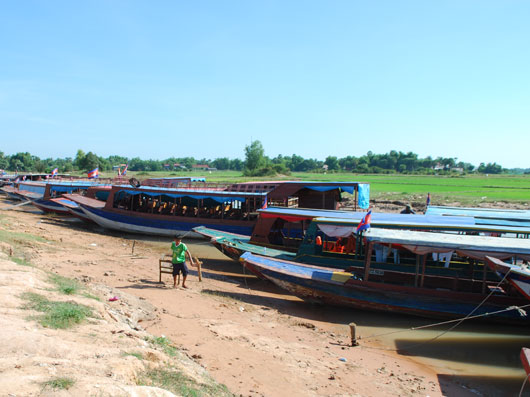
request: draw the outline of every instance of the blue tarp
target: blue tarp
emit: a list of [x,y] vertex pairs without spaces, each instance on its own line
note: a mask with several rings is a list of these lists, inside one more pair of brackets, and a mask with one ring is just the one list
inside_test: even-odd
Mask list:
[[505,220],[513,220],[530,221],[530,211],[526,210],[507,210],[501,209],[479,208],[449,207],[443,206],[428,206],[425,214],[434,215],[459,216],[471,216],[477,218],[483,218]]
[[69,193],[79,190],[86,190],[90,187],[95,186],[97,185],[86,185],[66,186],[55,186],[55,185],[50,188],[50,192]]
[[45,186],[43,185],[38,185],[26,184],[20,183],[19,186],[19,190],[21,190],[36,193],[40,194],[44,194],[45,190]]
[[308,185],[310,186],[304,186],[304,188],[312,190],[324,192],[332,190],[339,189],[343,191],[348,193],[353,194],[355,190],[355,186],[343,186],[339,185],[321,186],[314,186]]
[[368,184],[359,184],[358,187],[358,203],[359,207],[363,209],[368,209],[369,207],[370,191],[370,185]]

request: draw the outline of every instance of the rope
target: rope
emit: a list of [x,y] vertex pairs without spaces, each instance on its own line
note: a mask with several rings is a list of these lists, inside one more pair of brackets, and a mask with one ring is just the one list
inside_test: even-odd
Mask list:
[[519,397],[523,396],[522,395],[523,390],[525,385],[527,381],[530,376],[530,374],[528,374],[525,378],[522,385],[519,393]]

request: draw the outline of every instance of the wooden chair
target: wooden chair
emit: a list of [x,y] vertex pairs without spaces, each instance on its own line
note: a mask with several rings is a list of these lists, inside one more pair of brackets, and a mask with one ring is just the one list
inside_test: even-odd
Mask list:
[[[171,274],[172,276],[173,270],[172,259],[171,255],[164,255],[164,257],[159,260],[159,282],[161,283],[162,278],[162,274]],[[196,257],[193,258],[195,266],[193,267],[197,267],[198,276],[199,282],[202,282],[202,262]],[[177,282],[180,283],[180,272],[177,277]]]

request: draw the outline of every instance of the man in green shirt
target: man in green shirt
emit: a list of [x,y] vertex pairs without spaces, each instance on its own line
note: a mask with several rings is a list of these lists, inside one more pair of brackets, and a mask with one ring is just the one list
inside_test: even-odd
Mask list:
[[176,288],[177,284],[177,276],[182,272],[183,277],[182,288],[188,288],[185,284],[186,279],[188,274],[188,269],[186,265],[186,255],[193,267],[194,263],[192,257],[186,245],[182,243],[182,239],[180,235],[176,235],[171,245],[172,255],[173,272],[174,288]]

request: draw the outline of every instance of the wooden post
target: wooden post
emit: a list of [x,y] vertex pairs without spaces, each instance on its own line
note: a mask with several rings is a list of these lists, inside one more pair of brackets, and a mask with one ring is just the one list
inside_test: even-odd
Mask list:
[[352,347],[357,346],[359,345],[356,335],[356,324],[352,322],[353,323],[349,323],[350,330],[351,336],[351,345]]
[[368,246],[366,251],[365,262],[365,266],[364,281],[368,281],[369,275],[370,266],[372,250],[373,248],[373,243],[370,243],[369,241]]
[[425,272],[426,268],[427,254],[424,254],[422,258],[422,272],[420,282],[420,287],[422,287],[423,289],[424,283]]
[[416,255],[416,264],[415,271],[414,286],[417,287],[418,285],[419,270],[420,260],[420,255]]
[[199,282],[202,282],[202,270],[201,266],[202,262],[199,260],[197,260],[198,274]]

